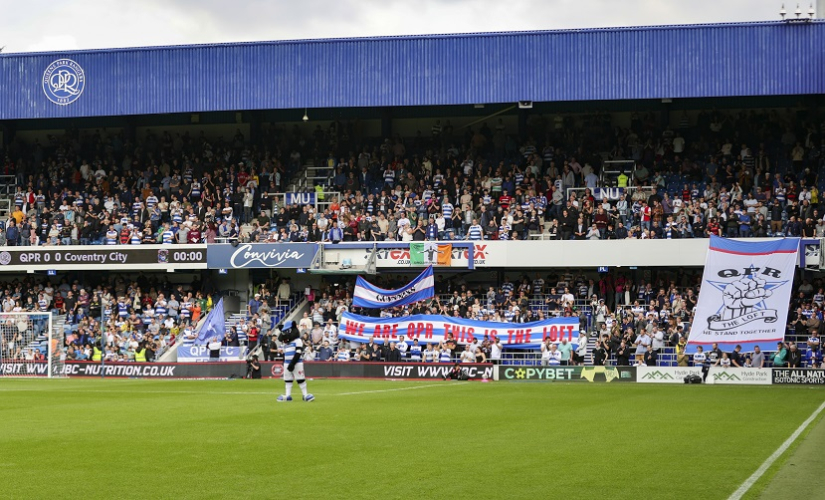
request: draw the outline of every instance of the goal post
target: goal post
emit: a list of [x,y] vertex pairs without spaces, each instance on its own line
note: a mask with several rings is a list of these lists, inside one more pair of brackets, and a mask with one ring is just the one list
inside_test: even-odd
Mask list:
[[22,312],[0,313],[0,377],[59,377],[64,375],[64,364],[65,360],[64,341],[65,336],[61,325],[57,325],[54,316],[49,312],[26,313]]

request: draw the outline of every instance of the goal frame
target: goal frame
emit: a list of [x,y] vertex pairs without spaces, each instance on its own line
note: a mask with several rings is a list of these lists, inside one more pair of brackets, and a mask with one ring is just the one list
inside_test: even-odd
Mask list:
[[[4,312],[0,314],[0,321],[13,317],[34,317],[41,318],[45,316],[47,320],[47,357],[46,361],[47,365],[47,378],[52,378],[62,376],[62,373],[56,373],[55,366],[55,356],[62,356],[62,349],[58,353],[54,352],[54,341],[59,340],[63,338],[63,332],[59,332],[56,336],[54,329],[55,322],[53,312]],[[11,362],[14,360],[2,360],[6,362]]]

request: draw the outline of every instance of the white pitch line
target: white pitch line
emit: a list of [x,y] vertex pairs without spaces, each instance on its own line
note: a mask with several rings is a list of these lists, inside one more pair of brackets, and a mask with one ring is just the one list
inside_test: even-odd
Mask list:
[[823,402],[796,430],[767,460],[730,496],[728,500],[740,500],[749,490],[764,474],[773,464],[795,441],[825,408],[825,402]]
[[29,389],[0,389],[0,392],[48,392],[71,393],[111,393],[122,394],[126,393],[141,394],[206,394],[229,395],[270,395],[274,392],[233,391],[187,391],[161,390],[157,391],[135,390],[125,388],[121,390],[90,389],[92,390],[74,389],[62,389],[58,390],[40,389],[31,390]]
[[[126,393],[141,394],[186,394],[199,395],[203,394],[220,395],[261,395],[274,396],[279,395],[277,391],[264,392],[248,391],[195,391],[173,390],[160,390],[156,391],[148,390],[131,390],[127,388],[120,390],[103,390],[62,389],[55,391],[44,389],[31,390],[29,389],[4,389],[0,388],[0,392],[58,392],[81,393],[111,393],[122,394]],[[445,383],[439,384],[430,384],[407,387],[387,389],[382,389],[340,393],[326,394],[329,396],[346,396],[403,391],[435,387],[439,387],[461,385],[467,384],[467,381],[462,383],[452,384]]]

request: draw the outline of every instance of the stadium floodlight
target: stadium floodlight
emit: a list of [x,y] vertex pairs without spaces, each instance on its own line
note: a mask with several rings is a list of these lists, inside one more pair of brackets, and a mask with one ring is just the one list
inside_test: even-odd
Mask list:
[[305,122],[309,121],[309,118],[307,112],[307,108],[305,108],[305,112],[302,118],[303,121]]
[[786,17],[788,13],[783,2],[779,13],[783,21],[789,24],[803,24],[808,23],[814,20],[816,15],[816,11],[811,3],[807,12],[807,16],[803,16],[803,12],[798,2],[793,13],[795,17],[788,18]]

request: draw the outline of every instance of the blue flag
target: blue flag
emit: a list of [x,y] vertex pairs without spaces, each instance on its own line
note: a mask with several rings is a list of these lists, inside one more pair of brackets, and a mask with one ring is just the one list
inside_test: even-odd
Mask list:
[[197,345],[208,344],[215,336],[222,342],[226,332],[225,317],[224,312],[223,299],[221,298],[210,313],[207,316],[200,330],[197,338],[194,343]]
[[393,290],[383,289],[369,283],[363,278],[358,275],[353,296],[353,306],[367,308],[388,308],[401,306],[434,297],[434,282],[433,267],[429,266],[417,277],[407,285],[401,288]]

